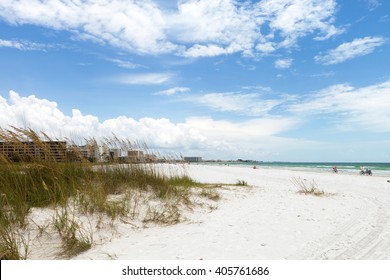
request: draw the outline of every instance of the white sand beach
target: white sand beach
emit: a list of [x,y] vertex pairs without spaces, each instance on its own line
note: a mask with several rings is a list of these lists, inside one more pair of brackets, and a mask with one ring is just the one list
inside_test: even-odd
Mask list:
[[[190,165],[187,171],[192,178],[201,182],[225,184],[244,180],[251,186],[227,186],[220,189],[221,199],[214,204],[212,208],[206,207],[186,211],[186,221],[171,226],[153,226],[146,228],[138,228],[128,224],[119,225],[114,236],[107,242],[96,244],[89,250],[79,255],[74,259],[135,259],[139,260],[154,259],[173,260],[180,259],[195,260],[264,259],[268,260],[299,259],[309,260],[316,259],[390,259],[390,187],[389,178],[381,176],[367,176],[265,168],[252,169],[247,167]],[[315,181],[320,189],[327,194],[323,196],[306,195],[297,193],[297,189],[292,182],[292,178],[300,178],[308,182]]]

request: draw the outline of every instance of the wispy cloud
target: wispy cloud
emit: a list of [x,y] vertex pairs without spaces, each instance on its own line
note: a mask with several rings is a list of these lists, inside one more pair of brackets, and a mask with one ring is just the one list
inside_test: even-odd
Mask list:
[[277,60],[276,60],[274,64],[276,68],[281,69],[286,69],[291,67],[293,60],[294,59],[279,59]]
[[169,89],[161,91],[160,91],[155,94],[160,95],[165,95],[169,96],[174,95],[178,93],[181,93],[190,91],[190,88],[184,87],[174,87]]
[[330,77],[335,75],[335,72],[333,71],[327,71],[325,72],[318,73],[314,74],[311,74],[310,77],[317,78],[323,78]]
[[216,44],[206,45],[201,45],[197,44],[185,50],[181,53],[182,56],[187,57],[193,58],[202,57],[210,57],[222,55],[231,54],[238,51],[238,49],[233,47],[229,47],[225,48],[217,45]]
[[279,133],[290,129],[297,124],[293,118],[257,118],[249,120],[233,122],[224,120],[220,120],[218,121],[208,117],[192,117],[187,120],[187,123],[192,127],[202,132],[206,135],[213,136],[217,136],[221,139],[237,138],[244,139],[242,138],[258,139],[261,137],[275,135]]
[[132,85],[156,85],[163,84],[169,81],[172,77],[172,75],[168,73],[147,73],[145,74],[135,74],[123,75],[115,78],[114,81],[125,84]]
[[[152,0],[144,1],[105,0],[99,1],[74,1],[60,0],[56,1],[4,0],[0,2],[0,18],[11,24],[31,24],[59,30],[66,30],[71,32],[75,38],[106,44],[137,54],[158,54],[169,53],[192,58],[225,55],[240,53],[245,56],[268,55],[281,48],[289,48],[295,45],[300,38],[313,34],[317,38],[327,39],[338,34],[343,31],[333,24],[337,6],[335,0],[322,1],[314,0],[299,1],[295,0],[265,0],[256,2],[227,0],[221,1],[200,0],[196,1],[177,1],[176,7],[168,6],[161,8],[161,4],[157,3]],[[259,31],[264,29],[269,30],[267,35]]]
[[193,100],[198,103],[218,111],[234,112],[242,115],[253,116],[263,116],[268,114],[273,108],[282,103],[282,100],[272,99],[266,99],[262,98],[260,94],[254,93],[245,94],[239,93],[227,92],[229,93],[209,93],[198,97]]
[[6,40],[0,39],[0,47],[13,48],[23,51],[43,51],[52,46],[28,41],[10,40]]
[[114,63],[118,65],[119,67],[127,69],[134,69],[143,67],[145,67],[139,64],[135,64],[130,61],[125,60],[121,59],[113,58],[106,58],[106,60]]
[[386,39],[378,36],[379,37],[368,37],[360,38],[356,39],[351,42],[341,44],[335,49],[328,51],[326,54],[322,55],[315,56],[315,61],[323,64],[328,65],[340,63],[354,58],[372,53],[376,48],[383,45],[386,41]]
[[264,92],[271,92],[272,90],[272,88],[267,86],[257,85],[255,86],[243,86],[242,89],[251,91]]
[[378,22],[383,23],[387,22],[388,20],[389,22],[389,15],[385,15],[381,17],[380,17],[378,21]]
[[366,1],[370,11],[372,11],[376,9],[383,4],[378,0],[364,0]]
[[305,100],[290,106],[289,110],[295,113],[307,115],[324,115],[331,116],[336,123],[345,128],[352,129],[366,130],[380,132],[390,132],[390,112],[389,108],[390,104],[390,81],[386,81],[375,85],[359,88],[355,88],[347,84],[335,85],[320,91]]

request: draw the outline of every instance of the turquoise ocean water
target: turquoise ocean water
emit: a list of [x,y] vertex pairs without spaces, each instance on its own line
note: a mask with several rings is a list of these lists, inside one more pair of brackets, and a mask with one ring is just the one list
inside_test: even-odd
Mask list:
[[335,165],[340,173],[357,174],[361,173],[360,172],[360,165],[368,169],[372,170],[373,175],[384,176],[390,176],[390,163],[375,163],[353,162],[211,162],[213,163],[208,162],[205,164],[220,165],[235,165],[245,167],[249,167],[253,168],[254,166],[264,168],[280,168],[289,169],[314,171],[325,172],[332,172],[332,169]]

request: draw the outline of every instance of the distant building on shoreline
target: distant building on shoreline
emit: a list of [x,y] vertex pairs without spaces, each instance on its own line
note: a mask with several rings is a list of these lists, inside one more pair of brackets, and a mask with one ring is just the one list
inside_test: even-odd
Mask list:
[[184,161],[189,162],[200,162],[202,161],[202,157],[184,157]]
[[3,155],[12,161],[18,162],[19,161],[49,160],[54,160],[60,162],[66,160],[67,156],[67,145],[65,141],[43,141],[37,143],[33,141],[24,141],[18,142],[0,142],[0,155]]
[[131,163],[144,162],[145,160],[145,156],[143,151],[135,150],[131,150],[127,152],[127,160]]
[[159,162],[163,161],[153,154],[145,154],[142,150],[119,148],[96,145],[98,143],[89,143],[80,146],[74,144],[70,144],[65,141],[0,141],[0,157],[3,156],[7,159],[14,162],[29,162],[43,160],[53,160],[59,162],[72,161],[76,161],[105,162],[136,163],[148,163]]

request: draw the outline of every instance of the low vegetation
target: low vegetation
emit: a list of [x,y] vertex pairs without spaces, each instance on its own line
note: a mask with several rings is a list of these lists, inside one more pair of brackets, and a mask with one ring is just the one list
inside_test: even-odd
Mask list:
[[[219,199],[217,192],[211,189],[205,189],[203,184],[196,182],[189,177],[176,165],[171,165],[178,170],[162,171],[160,165],[144,162],[121,164],[112,160],[98,164],[89,158],[83,157],[72,141],[67,140],[72,149],[67,151],[65,160],[59,160],[52,156],[45,142],[54,141],[44,134],[39,134],[31,130],[13,128],[9,130],[0,129],[0,142],[11,143],[16,146],[28,142],[34,142],[36,154],[28,154],[16,153],[11,156],[0,153],[0,259],[27,259],[29,249],[29,229],[32,221],[29,217],[33,209],[51,209],[54,213],[49,224],[36,224],[36,231],[41,235],[45,233],[56,234],[62,242],[62,250],[57,254],[57,258],[69,258],[91,248],[94,242],[93,233],[95,228],[101,227],[104,220],[114,221],[120,219],[129,223],[133,220],[141,221],[145,223],[174,224],[181,220],[181,208],[191,205],[191,190],[195,187],[201,189],[200,196],[215,200]],[[141,145],[114,139],[106,139],[103,145],[131,150],[145,149],[145,145]],[[93,227],[90,222],[77,219],[81,215],[94,221]],[[92,148],[97,145],[96,139],[86,140]]]
[[68,258],[76,255],[91,248],[93,242],[93,238],[92,229],[89,229],[83,226],[82,222],[78,220],[68,207],[63,207],[57,210],[53,219],[53,225],[60,237],[62,242],[62,251],[58,253],[58,257],[66,257]]
[[219,185],[212,185],[210,186],[206,186],[201,189],[200,196],[205,197],[211,200],[216,201],[220,200],[221,198],[220,194],[217,189],[222,187]]
[[247,181],[243,180],[237,180],[236,184],[234,185],[239,186],[248,186],[248,185]]
[[291,180],[293,184],[298,190],[298,193],[306,195],[323,196],[327,195],[327,193],[318,187],[317,183],[314,180],[310,181],[305,180],[307,179],[295,178],[295,177]]

